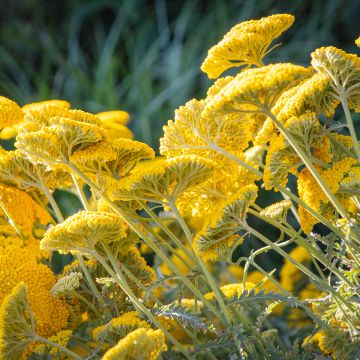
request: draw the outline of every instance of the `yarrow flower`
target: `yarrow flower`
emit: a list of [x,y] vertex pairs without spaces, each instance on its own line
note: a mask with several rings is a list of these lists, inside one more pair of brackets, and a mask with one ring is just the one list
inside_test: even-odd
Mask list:
[[247,21],[235,26],[225,35],[223,40],[209,50],[208,55],[200,68],[211,78],[216,78],[229,68],[233,67],[257,65],[255,66],[263,66],[262,60],[265,55],[269,52],[268,48],[272,41],[291,26],[294,21],[294,16],[287,14],[277,14],[272,16],[266,17],[259,20],[253,20]]
[[105,360],[117,360],[134,359],[145,358],[151,360],[156,360],[162,352],[167,350],[167,347],[165,343],[165,337],[161,330],[153,330],[144,328],[140,328],[135,330],[119,341],[117,345],[107,351],[103,358]]

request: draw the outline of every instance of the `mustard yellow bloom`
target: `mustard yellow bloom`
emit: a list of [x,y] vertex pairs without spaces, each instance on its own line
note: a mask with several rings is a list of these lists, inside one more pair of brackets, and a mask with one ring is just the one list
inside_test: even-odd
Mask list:
[[56,250],[64,252],[75,251],[90,253],[94,252],[95,247],[98,242],[109,243],[120,243],[124,252],[128,251],[132,241],[129,243],[126,238],[127,232],[127,226],[119,217],[114,214],[94,211],[81,211],[66,219],[65,221],[49,229],[41,241],[41,249],[48,250]]
[[248,208],[255,200],[257,196],[257,187],[254,185],[249,185],[243,187],[239,192],[229,199],[223,202],[222,206],[208,219],[205,222],[202,230],[198,232],[194,240],[194,246],[197,253],[201,256],[204,261],[214,261],[225,256],[227,252],[234,243],[240,243],[244,240],[236,233],[241,230],[245,222],[246,214]]
[[38,109],[44,106],[54,106],[66,109],[70,109],[71,105],[70,103],[64,100],[46,100],[40,102],[30,103],[23,106],[22,109],[25,114],[30,112],[31,111]]
[[283,220],[286,215],[289,209],[291,208],[292,204],[291,200],[286,199],[275,203],[270,205],[261,211],[260,214],[262,216],[268,217],[272,219]]
[[[315,211],[320,211],[321,205],[329,203],[329,199],[320,187],[307,168],[304,168],[299,175],[297,185],[300,198]],[[341,182],[350,170],[352,166],[356,164],[357,161],[352,158],[348,157],[332,164],[331,169],[320,170],[320,174],[323,180],[329,187],[332,193],[336,194],[340,187]],[[308,234],[312,229],[313,225],[319,222],[313,216],[300,206],[299,211],[300,222],[304,231]]]
[[359,86],[360,78],[360,58],[354,54],[349,54],[335,47],[331,46],[329,47],[323,47],[315,50],[311,55],[312,59],[311,64],[317,71],[328,76],[332,79],[332,84],[334,89],[339,99],[344,97],[347,101],[350,109],[355,109],[353,110],[360,113],[360,90]]
[[166,127],[164,125],[164,137],[160,139],[160,153],[168,157],[172,157],[180,155],[186,155],[195,154],[209,158],[214,159],[219,156],[214,145],[222,148],[232,153],[240,154],[242,150],[246,149],[252,137],[252,128],[253,119],[242,114],[227,114],[222,116],[212,117],[202,117],[202,113],[208,101],[212,101],[212,97],[207,100],[200,101],[193,99],[175,111],[175,121],[169,120]]
[[17,103],[5,97],[0,96],[0,139],[8,139],[16,135],[17,131],[17,127],[24,119],[24,113],[20,107]]
[[69,187],[72,185],[72,180],[70,174],[60,169],[55,169],[51,170],[46,166],[42,164],[34,164],[28,160],[17,150],[13,151],[4,152],[4,154],[0,154],[0,180],[26,190],[31,193],[35,188],[41,192],[46,188],[50,190]]
[[[57,334],[50,337],[47,339],[63,347],[66,347],[72,335],[72,331],[70,330],[62,330],[57,333]],[[45,344],[38,344],[34,350],[34,352],[39,354],[42,355],[48,355],[46,354],[54,355],[59,354],[59,349],[56,348]]]
[[263,108],[267,109],[271,109],[281,94],[307,77],[311,75],[312,69],[306,68],[288,63],[281,63],[277,64],[273,64],[254,69],[249,69],[240,73],[231,81],[220,90],[216,95],[209,99],[202,114],[203,117],[232,113],[261,112]]
[[24,283],[19,283],[14,288],[11,293],[9,293],[3,301],[0,308],[0,359],[12,359],[17,360],[25,358],[26,352],[29,347],[34,340],[35,330],[31,322],[32,314],[28,301],[27,288]]
[[13,245],[5,246],[4,250],[0,250],[0,303],[11,291],[19,282],[23,282],[28,286],[29,300],[32,310],[37,319],[36,330],[38,334],[46,337],[54,334],[58,331],[66,328],[69,311],[68,306],[61,300],[52,296],[50,292],[56,281],[55,275],[52,272],[49,267],[39,262],[40,254],[38,246],[32,245],[22,246],[21,244]]
[[216,163],[204,158],[193,155],[187,156],[184,155],[168,159],[160,164],[158,161],[156,167],[149,167],[146,169],[141,169],[143,172],[142,177],[135,173],[133,178],[130,174],[125,183],[129,184],[129,192],[124,188],[114,192],[113,198],[123,200],[131,200],[150,201],[168,204],[176,200],[179,195],[205,180],[211,173]]
[[355,44],[359,47],[360,47],[360,36],[355,40]]
[[133,135],[130,129],[126,127],[126,125],[130,118],[129,114],[127,112],[118,110],[109,111],[98,113],[95,116],[101,120],[102,126],[106,129],[108,138],[111,139],[123,138],[132,139]]
[[[225,297],[229,299],[235,296],[235,295],[239,296],[244,292],[243,285],[242,283],[235,283],[233,284],[228,284],[221,287],[220,289],[225,296]],[[255,286],[256,285],[250,282],[246,282],[245,286],[245,290],[250,290],[254,288]],[[215,296],[213,292],[208,293],[203,296],[208,300],[212,300],[216,297]]]
[[155,155],[154,151],[147,145],[143,143],[127,139],[117,139],[110,141],[101,141],[82,150],[78,151],[71,157],[71,161],[82,171],[93,176],[107,176],[112,177],[118,180],[127,174],[136,164],[139,160],[153,159]]
[[207,56],[202,65],[201,70],[206,73],[211,78],[216,78],[229,68],[243,66],[252,66],[250,65],[262,66],[262,58],[269,52],[268,48],[272,41],[277,38],[280,34],[291,26],[294,20],[294,16],[287,14],[277,14],[257,20],[252,20],[241,23],[232,28],[217,45],[213,46],[209,51]]
[[150,328],[150,325],[146,321],[141,319],[136,311],[131,311],[125,313],[118,317],[112,319],[108,324],[104,325],[98,327],[93,330],[92,335],[95,340],[99,342],[103,342],[108,335],[112,333],[117,335],[122,338],[124,337],[134,330],[140,328]]
[[[29,194],[14,187],[8,186],[0,183],[0,201],[2,202],[16,224],[21,226],[22,230],[25,235],[32,235],[36,225],[48,225],[52,220],[52,219],[48,212],[33,200]],[[0,216],[6,216],[1,209],[0,208]]]
[[118,342],[118,344],[106,352],[102,359],[105,360],[141,360],[139,359],[157,360],[162,352],[167,350],[164,333],[160,330],[153,330],[144,328],[140,328],[135,330]]

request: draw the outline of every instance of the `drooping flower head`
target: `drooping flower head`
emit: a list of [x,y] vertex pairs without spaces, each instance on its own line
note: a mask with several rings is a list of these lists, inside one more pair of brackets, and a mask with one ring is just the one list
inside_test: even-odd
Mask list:
[[360,79],[360,58],[354,54],[349,54],[335,47],[332,46],[328,47],[323,47],[316,50],[311,54],[312,59],[311,64],[317,71],[330,77],[332,81],[333,88],[339,98],[345,98],[347,101],[350,109],[355,109],[353,110],[360,113],[360,89],[359,85]]
[[260,112],[264,109],[271,109],[280,95],[291,87],[296,85],[305,78],[311,75],[312,70],[310,69],[288,63],[280,63],[278,64],[273,64],[254,69],[249,69],[240,73],[214,96],[208,101],[202,114],[205,117],[209,117],[232,113],[243,113]]
[[81,211],[66,219],[63,223],[57,225],[48,230],[41,242],[41,248],[45,250],[56,250],[64,252],[74,251],[89,254],[93,253],[98,242],[111,243],[115,242],[123,244],[123,252],[128,251],[131,244],[126,239],[127,231],[127,226],[119,217],[114,214],[94,211]]
[[72,155],[77,151],[101,140],[105,137],[105,131],[101,126],[101,121],[93,115],[79,110],[69,110],[53,105],[48,105],[29,112],[26,117],[26,122],[20,127],[15,146],[31,160],[34,164],[41,163],[47,165],[53,165],[67,163]]
[[195,248],[198,254],[206,261],[214,261],[224,256],[234,243],[242,242],[242,237],[237,233],[242,229],[245,222],[248,207],[254,202],[257,196],[257,187],[254,185],[243,186],[241,190],[231,198],[223,202],[223,206],[216,211],[214,213],[212,217],[206,220],[202,230],[197,235],[195,239]]
[[201,67],[201,70],[206,73],[211,78],[216,78],[229,68],[235,67],[256,65],[257,66],[262,66],[262,58],[272,49],[268,49],[273,40],[280,36],[280,34],[289,28],[294,21],[294,16],[287,14],[277,14],[257,20],[252,20],[243,22],[233,27],[218,44],[214,46],[209,50],[208,54]]
[[22,359],[25,352],[34,340],[35,330],[35,324],[28,300],[27,287],[24,283],[19,283],[3,301],[0,310],[0,357],[3,359],[12,359],[17,360]]

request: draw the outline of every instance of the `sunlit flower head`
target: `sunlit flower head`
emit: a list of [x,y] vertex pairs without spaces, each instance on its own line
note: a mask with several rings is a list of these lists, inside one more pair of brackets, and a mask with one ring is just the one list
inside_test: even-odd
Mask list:
[[273,40],[277,38],[280,34],[291,26],[294,21],[294,16],[287,14],[277,14],[257,20],[252,20],[243,22],[233,27],[218,44],[214,46],[209,50],[208,54],[201,67],[201,70],[206,73],[211,78],[216,78],[229,68],[235,67],[256,65],[254,66],[263,66],[262,59],[272,49],[268,49]]

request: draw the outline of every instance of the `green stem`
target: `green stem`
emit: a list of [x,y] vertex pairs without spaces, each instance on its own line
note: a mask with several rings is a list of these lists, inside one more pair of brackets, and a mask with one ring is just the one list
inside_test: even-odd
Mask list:
[[353,122],[346,98],[346,96],[342,90],[340,93],[340,99],[344,112],[348,128],[352,139],[353,147],[357,156],[359,163],[360,161],[360,148]]
[[[197,261],[203,272],[211,288],[215,295],[215,297],[225,318],[227,325],[231,327],[231,320],[226,308],[226,306],[221,291],[217,285],[214,279],[206,267],[204,263],[201,258],[197,258]],[[180,213],[175,204],[170,204],[170,207],[174,213],[181,226],[190,245],[192,246],[192,235],[188,227]]]
[[195,262],[195,256],[174,234],[167,226],[163,224],[163,223],[145,203],[142,202],[140,203],[144,210],[146,211],[153,221],[157,223],[160,227],[171,239],[181,250],[183,250],[186,255],[194,262]]
[[303,247],[312,255],[324,265],[336,274],[340,278],[350,286],[354,286],[336,267],[334,267],[332,263],[328,261],[320,249],[317,249],[309,245],[309,243],[303,238],[289,225],[289,228],[284,226],[280,223],[274,220],[267,217],[262,216],[256,211],[249,208],[248,212],[256,217],[261,220],[277,228],[291,237],[295,237],[299,245]]
[[88,305],[91,310],[92,308],[92,310],[98,317],[102,318],[102,314],[98,311],[94,305],[84,297],[75,291],[70,292],[70,293],[72,297],[73,296],[77,298],[81,301]]
[[110,250],[105,243],[103,244],[104,248],[109,259],[115,271],[115,273],[106,262],[99,254],[95,254],[96,258],[120,286],[134,304],[135,308],[140,309],[141,312],[148,317],[150,321],[163,331],[167,338],[183,353],[186,358],[190,358],[189,357],[186,350],[165,328],[147,308],[136,296],[131,289],[118,266],[117,261],[113,256]]
[[322,190],[326,195],[343,218],[349,219],[349,216],[347,212],[342,206],[339,201],[336,197],[331,191],[327,184],[323,180],[317,170],[304,151],[297,143],[294,139],[291,134],[288,133],[285,127],[272,113],[269,109],[263,108],[262,110],[276,125],[285,138],[293,148],[304,163]]
[[68,355],[72,358],[78,360],[82,360],[82,358],[78,355],[65,347],[61,346],[61,345],[54,342],[50,340],[37,335],[35,335],[34,340],[50,346],[54,348],[56,348],[62,352],[67,354]]
[[323,282],[321,278],[320,278],[314,274],[307,268],[302,264],[292,257],[279,247],[266,237],[257,231],[246,224],[244,224],[244,228],[250,233],[266,244],[289,261],[300,270],[316,283],[322,284],[333,296],[339,298],[343,303],[343,304],[349,308],[349,310],[356,314],[356,310],[351,303],[350,303],[345,299],[338,294],[333,288],[326,283]]
[[41,188],[41,189],[45,195],[49,202],[56,216],[58,223],[60,223],[64,221],[64,218],[54,198],[47,187],[43,185]]
[[83,191],[83,189],[81,185],[78,180],[74,174],[71,174],[72,179],[76,188],[80,200],[84,209],[88,211],[89,209],[89,205],[86,197]]

